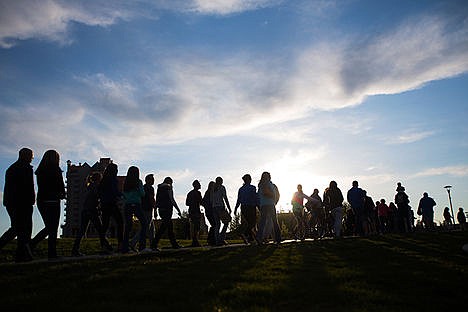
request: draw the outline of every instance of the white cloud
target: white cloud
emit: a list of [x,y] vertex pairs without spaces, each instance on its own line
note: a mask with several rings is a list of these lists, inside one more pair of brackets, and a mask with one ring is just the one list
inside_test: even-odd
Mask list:
[[70,42],[69,33],[69,23],[76,22],[92,26],[108,26],[116,22],[117,19],[123,19],[128,18],[131,13],[122,7],[107,5],[101,1],[83,3],[71,1],[49,0],[36,1],[32,0],[20,0],[16,1],[2,0],[0,3],[0,47],[5,48],[10,48],[15,45],[17,40],[23,40],[32,38],[36,38],[59,42],[63,44]]
[[276,5],[282,2],[281,0],[193,0],[190,10],[200,13],[205,14],[211,14],[224,15],[246,11],[248,11],[266,7]]
[[451,166],[432,168],[427,169],[417,173],[413,176],[417,177],[434,176],[447,175],[457,177],[464,177],[468,176],[468,166],[461,165],[459,166]]
[[385,141],[389,144],[407,144],[416,142],[427,138],[435,134],[435,131],[421,131],[409,130],[404,133],[400,134],[396,134],[391,138]]

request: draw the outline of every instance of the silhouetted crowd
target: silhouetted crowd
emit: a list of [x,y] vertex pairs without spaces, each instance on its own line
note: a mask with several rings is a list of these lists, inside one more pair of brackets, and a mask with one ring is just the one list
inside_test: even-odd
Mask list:
[[[118,166],[111,162],[103,172],[92,172],[86,179],[87,191],[81,212],[80,227],[73,244],[71,256],[84,256],[80,251],[81,241],[91,222],[98,233],[103,254],[154,251],[159,251],[158,245],[163,234],[167,232],[172,248],[181,248],[175,237],[172,218],[174,208],[182,216],[173,192],[173,179],[167,176],[154,190],[155,180],[153,174],[148,174],[143,185],[138,167],[132,166],[128,168],[122,191],[118,187]],[[33,260],[33,253],[39,242],[47,238],[49,260],[57,259],[57,236],[61,209],[60,203],[66,196],[59,155],[54,149],[45,152],[35,172],[32,167],[33,151],[27,147],[19,151],[19,159],[6,170],[3,203],[10,218],[11,226],[0,238],[0,250],[10,241],[17,237],[15,262],[25,262]],[[347,206],[343,195],[336,182],[332,180],[321,196],[316,188],[310,196],[304,194],[302,186],[298,185],[291,201],[293,214],[296,222],[293,233],[295,238],[303,240],[308,237],[317,239],[329,236],[338,238],[344,235],[356,235],[363,236],[390,233],[408,233],[414,231],[414,214],[404,187],[398,182],[394,202],[387,204],[385,199],[375,202],[354,180],[347,194]],[[252,178],[248,173],[242,177],[243,185],[239,188],[234,213],[240,208],[241,216],[240,235],[246,244],[263,245],[271,239],[278,245],[282,240],[276,209],[280,194],[276,185],[272,182],[270,173],[263,171],[258,186],[252,185]],[[192,241],[191,247],[201,247],[200,238],[202,206],[210,226],[206,243],[211,246],[226,246],[226,232],[232,220],[232,212],[222,177],[218,177],[209,183],[203,197],[200,191],[201,185],[197,179],[192,183],[193,189],[187,194],[185,203],[188,208]],[[419,202],[417,214],[422,216],[422,226],[431,231],[434,227],[434,200],[425,192]],[[45,227],[32,238],[32,215],[35,202],[43,220]],[[111,218],[116,226],[117,247],[112,247],[106,237]],[[456,216],[462,230],[466,229],[466,218],[462,207]],[[139,221],[140,231],[131,238],[134,217]],[[446,223],[452,224],[452,217],[446,207],[443,215]],[[159,214],[161,225],[156,229],[154,221]],[[34,187],[34,172],[37,180],[37,199]],[[120,208],[123,203],[123,214]],[[149,238],[149,248],[146,243]]]

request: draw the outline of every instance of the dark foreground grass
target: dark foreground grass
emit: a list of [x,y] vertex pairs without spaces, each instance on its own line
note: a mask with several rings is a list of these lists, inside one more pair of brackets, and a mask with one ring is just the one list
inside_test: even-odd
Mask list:
[[216,249],[181,250],[176,252],[164,251],[160,254],[145,254],[53,263],[0,264],[1,311],[52,310],[81,311],[304,311],[449,311],[455,309],[466,308],[468,293],[468,255],[462,251],[461,246],[468,242],[468,232],[452,232],[448,233],[423,233],[405,236],[392,235],[369,238],[358,238],[261,246],[249,246]]

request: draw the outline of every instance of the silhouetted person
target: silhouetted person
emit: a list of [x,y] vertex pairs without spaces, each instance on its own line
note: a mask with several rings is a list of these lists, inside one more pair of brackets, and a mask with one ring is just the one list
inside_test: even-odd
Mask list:
[[386,203],[385,199],[381,199],[380,202],[377,207],[378,214],[379,224],[380,233],[383,234],[388,232],[389,230],[389,223],[388,219],[389,213],[389,207]]
[[333,217],[334,221],[334,229],[335,237],[340,237],[341,235],[342,222],[343,212],[343,201],[344,199],[341,190],[337,187],[337,183],[335,181],[331,181],[328,188],[324,192],[324,197],[323,201],[327,211],[330,212]]
[[367,235],[367,230],[368,226],[367,221],[367,212],[365,208],[364,203],[365,199],[363,190],[358,187],[358,181],[352,181],[352,188],[348,190],[347,195],[347,200],[351,206],[354,214],[357,235]]
[[3,197],[3,203],[10,217],[11,225],[9,229],[4,233],[0,239],[0,249],[4,247],[7,243],[17,237],[17,246],[15,260],[17,262],[32,261],[32,256],[29,244],[31,239],[33,206],[35,202],[35,195],[33,173],[33,167],[30,165],[33,158],[33,151],[28,148],[22,148],[19,152],[19,159],[6,170]]
[[388,228],[389,232],[397,233],[398,232],[404,232],[404,230],[401,230],[402,226],[404,227],[401,222],[399,215],[398,209],[394,203],[390,202],[388,206],[389,207],[388,212]]
[[211,194],[213,190],[215,183],[214,181],[210,181],[204,195],[202,199],[202,206],[204,207],[205,215],[210,225],[210,227],[208,232],[207,241],[208,245],[212,246],[216,246],[215,231],[215,222],[214,218],[213,207],[211,199]]
[[432,198],[427,195],[429,194],[425,192],[424,191],[423,196],[420,200],[418,209],[420,209],[422,214],[422,220],[423,224],[426,229],[433,229],[434,225],[433,219],[434,215],[434,211],[433,208],[436,204],[436,203]]
[[411,227],[409,217],[409,212],[410,208],[409,205],[410,201],[408,196],[405,192],[405,188],[403,186],[402,187],[400,182],[399,181],[396,191],[398,192],[395,196],[394,201],[398,208],[398,223],[400,231],[400,232],[404,233],[409,232],[409,231]]
[[445,225],[447,225],[447,226],[452,224],[452,220],[450,212],[448,207],[445,207],[443,212],[444,222],[445,220]]
[[245,243],[253,242],[255,238],[256,215],[257,205],[258,204],[257,191],[255,186],[251,184],[252,179],[250,174],[246,174],[241,178],[244,182],[243,186],[239,188],[238,193],[237,199],[234,211],[234,215],[236,215],[238,207],[240,207],[241,213],[241,226],[244,231],[241,235]]
[[186,200],[186,204],[189,208],[188,207],[188,212],[190,221],[192,237],[192,243],[191,247],[200,247],[199,238],[200,229],[201,225],[201,212],[200,207],[202,203],[202,196],[199,190],[201,189],[201,185],[198,180],[194,180],[192,184],[193,188],[187,195]]
[[364,197],[364,208],[366,211],[367,218],[368,222],[368,231],[366,231],[370,234],[374,234],[377,233],[377,222],[378,222],[376,217],[376,207],[373,200],[370,196],[367,195],[367,191],[363,189]]
[[145,194],[142,182],[139,177],[139,169],[135,166],[129,166],[124,183],[123,194],[125,201],[124,215],[125,225],[124,230],[122,252],[127,254],[129,251],[129,236],[133,226],[133,215],[137,218],[140,224],[139,251],[146,249],[146,235],[148,226],[147,219],[142,210],[141,201]]
[[279,244],[281,241],[281,233],[277,218],[275,206],[280,197],[279,191],[275,184],[272,184],[270,172],[263,172],[258,185],[258,192],[260,216],[259,224],[256,239],[258,244],[262,244],[265,238],[269,237],[272,231],[275,243]]
[[122,195],[118,188],[118,179],[117,181],[118,166],[111,162],[104,171],[102,180],[99,186],[99,193],[102,215],[102,223],[105,234],[109,228],[110,218],[113,218],[117,227],[118,252],[122,251],[123,229],[123,221],[122,214],[118,206],[118,202],[122,199]]
[[38,192],[37,193],[37,206],[46,227],[39,232],[38,232],[31,242],[31,247],[34,249],[40,241],[48,237],[48,258],[51,259],[57,258],[56,245],[61,210],[60,201],[65,198],[65,189],[62,175],[62,171],[59,166],[60,158],[58,153],[54,150],[47,150],[44,154],[39,165],[35,172],[37,181]]
[[464,211],[465,210],[461,207],[459,207],[459,210],[457,214],[457,220],[459,223],[462,231],[466,230],[467,228],[467,224],[466,217]]
[[310,197],[304,194],[302,189],[302,185],[298,183],[297,187],[297,191],[294,193],[291,201],[293,214],[295,218],[296,222],[293,232],[296,239],[301,239],[301,240],[305,239],[305,228],[306,224],[304,208],[304,198],[310,201]]
[[159,214],[161,218],[161,224],[155,236],[155,238],[151,247],[154,250],[158,250],[158,244],[160,239],[162,235],[167,230],[169,239],[171,243],[172,247],[176,249],[182,247],[176,242],[175,235],[173,229],[172,215],[174,207],[178,212],[178,214],[181,218],[181,212],[174,198],[172,185],[173,181],[171,177],[166,177],[162,183],[158,185],[156,195],[156,205],[159,210]]
[[100,172],[92,172],[87,179],[87,191],[81,213],[80,227],[75,239],[71,254],[73,256],[78,257],[83,255],[80,251],[80,243],[87,230],[90,223],[91,222],[98,233],[100,241],[102,252],[107,253],[111,253],[112,249],[105,236],[105,234],[100,217],[99,202],[99,196],[98,189],[102,176]]
[[[227,244],[225,237],[228,226],[231,219],[231,210],[225,187],[223,185],[223,180],[221,177],[217,177],[211,194],[211,202],[212,200],[215,227],[214,231],[216,243],[218,245],[223,245]],[[220,230],[221,224],[223,222],[223,226]]]
[[[155,226],[153,220],[153,212],[156,219],[157,215],[156,210],[155,191],[153,186],[154,184],[154,174],[149,174],[145,176],[145,183],[143,187],[145,194],[142,199],[141,204],[142,212],[146,220],[148,226],[146,230],[147,236],[151,245],[154,239],[155,233]],[[135,234],[130,243],[130,248],[135,249],[136,244],[139,240],[142,234],[143,227],[139,232]]]

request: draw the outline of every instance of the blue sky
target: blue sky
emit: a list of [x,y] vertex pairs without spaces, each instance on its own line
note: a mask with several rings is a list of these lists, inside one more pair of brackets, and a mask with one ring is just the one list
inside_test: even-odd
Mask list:
[[[182,209],[193,178],[201,179],[203,192],[210,180],[222,175],[233,206],[242,175],[249,172],[257,182],[262,171],[270,171],[282,194],[280,208],[287,210],[296,185],[302,183],[307,194],[317,187],[322,192],[332,178],[345,193],[356,178],[374,199],[393,199],[396,182],[401,181],[406,186],[413,209],[425,190],[437,201],[436,218],[440,221],[443,208],[449,204],[444,186],[451,183],[454,209],[468,204],[468,102],[468,4],[464,1],[268,1],[202,1],[2,1],[0,7],[0,172],[16,160],[19,148],[27,146],[35,151],[34,167],[47,149],[56,149],[61,154],[64,171],[66,161],[95,163],[100,157],[111,157],[123,175],[131,164],[140,167],[142,174],[155,173],[157,182],[169,175],[175,179],[175,193]],[[5,210],[0,209],[0,230],[5,230],[9,223]],[[35,212],[34,233],[43,226]],[[0,184],[3,190],[3,173]]]

